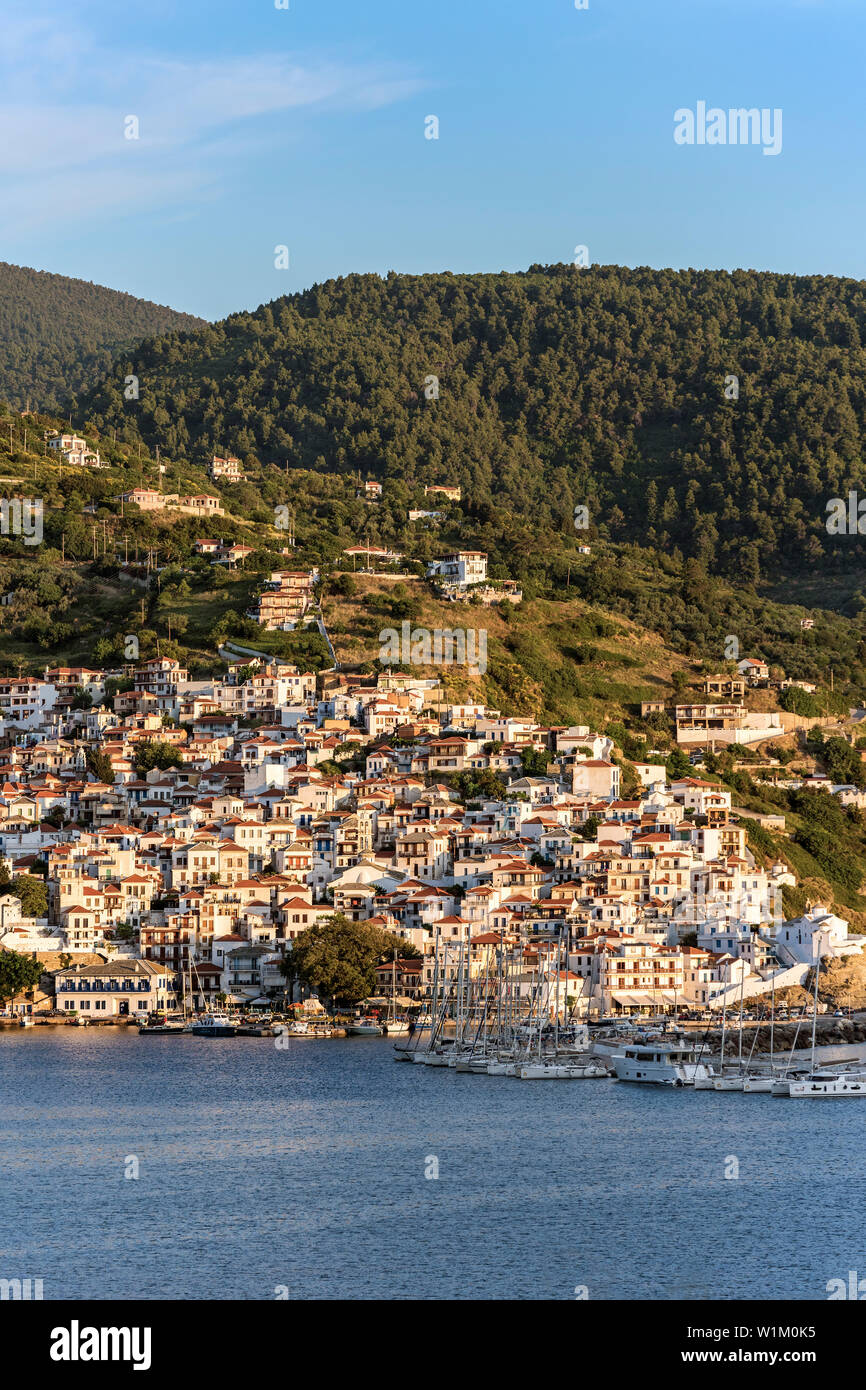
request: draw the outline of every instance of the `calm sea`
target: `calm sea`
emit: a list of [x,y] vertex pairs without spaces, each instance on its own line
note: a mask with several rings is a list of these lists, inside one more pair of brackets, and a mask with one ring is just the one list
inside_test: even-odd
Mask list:
[[295,1041],[281,1052],[271,1039],[144,1038],[111,1030],[40,1029],[0,1034],[0,1277],[42,1277],[45,1298],[273,1299],[281,1289],[291,1298],[572,1299],[583,1288],[591,1299],[824,1299],[827,1280],[866,1270],[866,1195],[862,1175],[866,1106],[634,1087],[612,1082],[524,1082],[395,1064],[390,1042],[373,1039]]

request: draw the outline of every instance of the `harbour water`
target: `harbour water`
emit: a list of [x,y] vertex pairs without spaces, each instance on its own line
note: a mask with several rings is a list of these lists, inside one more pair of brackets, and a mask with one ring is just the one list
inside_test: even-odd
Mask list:
[[39,1028],[0,1035],[0,1175],[0,1277],[43,1278],[45,1298],[242,1299],[575,1299],[737,1299],[825,1300],[827,1281],[866,1271],[866,1193],[862,1179],[865,1107],[809,1105],[766,1096],[668,1090],[609,1082],[533,1083],[397,1064],[386,1040],[294,1041],[281,1051],[271,1039],[145,1038],[113,1029]]

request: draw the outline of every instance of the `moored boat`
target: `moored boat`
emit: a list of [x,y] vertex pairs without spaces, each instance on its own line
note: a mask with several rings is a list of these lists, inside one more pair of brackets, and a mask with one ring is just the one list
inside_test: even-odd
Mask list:
[[817,1071],[805,1077],[790,1080],[785,1083],[786,1089],[779,1089],[773,1093],[793,1098],[811,1098],[815,1099],[838,1098],[866,1098],[866,1074],[854,1072],[835,1072]]
[[610,1057],[618,1080],[647,1084],[668,1085],[676,1087],[690,1086],[710,1075],[707,1065],[700,1061],[695,1048],[687,1044],[673,1044],[656,1043],[630,1046]]
[[772,1093],[776,1080],[775,1076],[768,1074],[754,1074],[746,1077],[743,1083],[743,1093]]
[[497,1058],[488,1060],[487,1067],[487,1075],[495,1075],[514,1076],[517,1071],[518,1063],[512,1059]]
[[214,1038],[235,1036],[237,1030],[236,1026],[225,1013],[211,1012],[194,1021],[189,1027],[189,1032],[197,1036]]
[[515,1073],[519,1079],[548,1079],[565,1080],[588,1079],[603,1079],[610,1075],[608,1069],[599,1062],[591,1060],[585,1063],[546,1061],[526,1063],[518,1067]]
[[163,1016],[155,1015],[152,1020],[140,1025],[138,1031],[142,1035],[153,1035],[180,1034],[185,1032],[187,1028],[186,1022],[182,1015],[169,1015]]
[[347,1025],[346,1031],[350,1036],[374,1036],[381,1037],[384,1031],[382,1025],[375,1019],[368,1017],[363,1017]]

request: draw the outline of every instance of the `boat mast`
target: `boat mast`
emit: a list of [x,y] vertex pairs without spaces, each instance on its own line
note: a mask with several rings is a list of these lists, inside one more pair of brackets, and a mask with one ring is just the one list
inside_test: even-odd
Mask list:
[[501,929],[499,944],[497,950],[497,993],[496,1016],[496,1048],[502,1048],[502,1000],[503,978],[502,970],[503,962],[504,929]]
[[397,950],[395,946],[394,951],[394,955],[392,979],[391,1004],[391,1010],[389,1022],[395,1024],[395,996],[396,984],[397,962]]
[[436,1017],[438,994],[439,970],[440,927],[437,921],[434,951],[434,975],[432,987],[431,1005],[429,1015],[429,1035],[427,1050],[432,1050],[434,1037],[434,1025]]
[[560,981],[562,930],[560,926],[557,938],[557,964],[556,983],[555,1006],[554,1037],[554,1054],[558,1053],[559,1045],[559,1015]]
[[823,933],[819,931],[815,935],[817,953],[815,969],[815,983],[813,1005],[812,1039],[811,1046],[811,1071],[815,1070],[816,1033],[817,1025],[818,991]]

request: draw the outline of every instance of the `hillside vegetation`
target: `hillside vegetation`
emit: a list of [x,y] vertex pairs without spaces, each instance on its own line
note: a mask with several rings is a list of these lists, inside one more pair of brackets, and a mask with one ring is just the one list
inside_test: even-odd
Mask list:
[[[86,403],[94,424],[161,447],[169,456],[203,462],[213,450],[321,473],[360,473],[407,483],[447,481],[464,486],[468,519],[508,548],[524,529],[536,550],[574,529],[574,507],[587,507],[589,534],[695,558],[707,569],[745,585],[786,572],[814,574],[825,583],[863,564],[863,540],[857,535],[828,535],[826,504],[860,483],[866,410],[866,284],[850,280],[750,272],[670,271],[553,265],[517,274],[348,276],[188,333],[172,333],[122,357]],[[122,379],[131,371],[141,378],[141,399],[125,402]],[[865,600],[858,586],[849,601],[858,612]]]
[[90,390],[110,368],[118,352],[136,345],[143,338],[179,329],[195,329],[203,326],[203,320],[89,282],[0,262],[0,398],[19,409],[60,410],[72,407],[79,393]]

